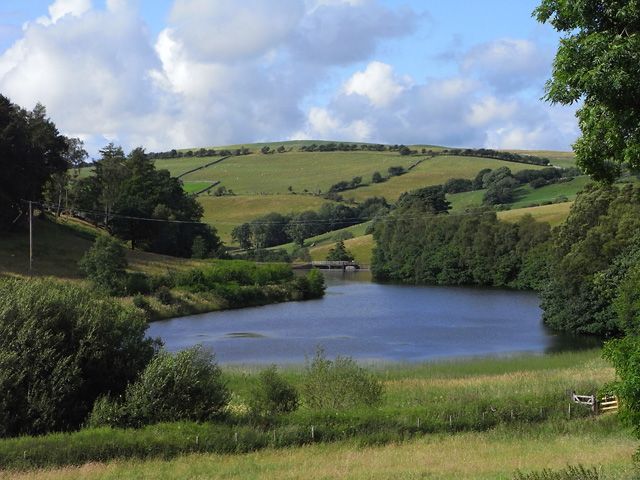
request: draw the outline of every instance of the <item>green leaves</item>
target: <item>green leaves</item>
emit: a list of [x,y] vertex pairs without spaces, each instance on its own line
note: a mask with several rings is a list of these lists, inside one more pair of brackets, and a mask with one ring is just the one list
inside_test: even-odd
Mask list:
[[1,279],[0,284],[0,401],[0,437],[24,434],[36,434],[76,428],[83,423],[96,398],[109,392],[115,395],[123,392],[127,384],[134,380],[150,359],[155,350],[153,341],[145,337],[146,321],[136,313],[85,289],[48,280],[29,280]]
[[612,182],[619,175],[621,166],[636,169],[640,166],[640,8],[637,0],[615,0],[605,2],[601,0],[544,0],[533,13],[539,21],[551,23],[556,30],[566,33],[559,46],[554,63],[552,77],[547,83],[545,99],[553,103],[570,104],[583,100],[584,104],[578,113],[582,136],[574,146],[578,165],[597,180]]

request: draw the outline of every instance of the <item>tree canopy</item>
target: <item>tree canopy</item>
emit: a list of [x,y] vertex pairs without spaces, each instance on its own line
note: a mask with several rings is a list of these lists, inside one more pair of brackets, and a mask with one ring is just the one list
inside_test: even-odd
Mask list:
[[0,94],[0,230],[9,227],[25,208],[24,200],[41,200],[43,187],[53,173],[64,172],[71,166],[65,154],[69,149],[68,139],[60,134],[53,122],[47,118],[45,107],[39,104],[31,111],[27,111],[14,104],[7,98]]
[[549,23],[558,31],[564,33],[554,61],[552,77],[546,85],[546,99],[551,102],[567,105],[582,101],[582,105],[577,114],[582,134],[574,146],[578,165],[597,180],[611,181],[616,178],[623,166],[637,170],[640,166],[640,10],[637,0],[543,0],[533,13],[540,22]]

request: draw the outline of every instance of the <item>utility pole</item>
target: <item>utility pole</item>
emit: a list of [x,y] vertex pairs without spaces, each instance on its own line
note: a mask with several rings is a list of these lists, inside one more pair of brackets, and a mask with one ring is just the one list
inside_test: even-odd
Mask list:
[[33,220],[32,205],[32,201],[29,201],[29,272],[31,273],[32,268],[33,248],[33,225],[32,218]]

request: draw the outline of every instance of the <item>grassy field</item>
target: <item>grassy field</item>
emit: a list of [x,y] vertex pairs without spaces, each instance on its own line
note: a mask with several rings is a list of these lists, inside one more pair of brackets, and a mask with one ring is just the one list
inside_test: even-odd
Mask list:
[[184,190],[188,193],[195,193],[201,191],[206,188],[212,185],[214,182],[202,181],[187,181],[183,183]]
[[305,195],[282,194],[284,195],[245,195],[217,197],[206,195],[199,196],[198,199],[204,208],[203,222],[211,224],[216,228],[222,240],[226,243],[231,243],[231,232],[235,226],[255,219],[263,215],[273,212],[277,212],[282,214],[297,213],[307,210],[317,210],[325,203],[330,202],[320,197]]
[[[78,280],[81,276],[77,264],[80,259],[91,246],[96,235],[100,233],[96,228],[77,220],[61,218],[58,223],[49,220],[36,218],[34,222],[33,245],[33,270],[29,273],[29,237],[28,230],[19,231],[0,236],[0,274],[48,276]],[[203,264],[203,261],[183,259],[139,251],[127,250],[127,258],[130,269],[151,274],[158,273],[165,273],[167,269],[180,270],[191,268]]]
[[517,470],[524,471],[540,470],[544,468],[563,469],[569,464],[599,467],[605,479],[623,480],[638,478],[630,457],[637,448],[637,443],[627,432],[595,432],[592,424],[586,430],[554,435],[534,429],[523,429],[516,434],[509,432],[467,433],[454,435],[433,436],[398,444],[373,447],[364,447],[349,442],[284,449],[272,449],[244,455],[220,455],[194,454],[167,461],[160,460],[117,462],[105,464],[93,463],[84,466],[37,472],[0,474],[1,479],[29,480],[114,479],[194,479],[217,478],[259,479],[268,478],[297,479],[434,479],[447,480],[470,479],[511,479]]
[[[594,418],[582,415],[567,420],[567,389],[587,393],[613,379],[614,371],[596,351],[506,358],[486,358],[428,363],[416,365],[378,364],[371,367],[387,388],[384,403],[378,410],[312,415],[305,407],[282,420],[275,434],[284,436],[296,425],[314,423],[320,432],[323,421],[344,423],[345,439],[303,446],[274,448],[243,454],[190,454],[173,458],[125,460],[30,472],[0,471],[0,479],[57,479],[83,478],[93,479],[190,478],[240,478],[245,479],[278,478],[304,479],[313,478],[385,479],[389,478],[480,479],[511,479],[516,470],[529,471],[546,468],[563,469],[567,464],[599,468],[605,479],[637,479],[631,457],[639,445],[630,431],[619,424],[616,414]],[[455,423],[459,416],[495,415],[492,410],[505,413],[504,422],[480,431],[421,433],[392,441],[368,431],[351,438],[346,431],[364,418],[390,425],[394,422],[415,426],[420,417],[426,423],[433,417],[452,415]],[[236,367],[225,368],[225,375],[234,395],[236,410],[242,404],[256,379],[257,367]],[[299,367],[291,367],[282,373],[295,384],[302,382],[303,370]],[[525,421],[526,414],[557,409],[545,419]],[[69,449],[75,448],[73,435],[65,442]],[[0,440],[0,452],[4,451],[6,442]],[[161,436],[164,427],[158,427],[156,435]],[[181,435],[174,427],[171,436]]]
[[510,150],[511,152],[521,154],[527,154],[547,158],[551,160],[554,166],[559,166],[565,168],[576,167],[575,158],[575,154],[572,152],[567,152],[543,150]]
[[587,185],[593,182],[588,176],[581,176],[569,182],[559,183],[554,184],[535,189],[527,185],[523,186],[516,190],[516,201],[510,205],[513,209],[527,207],[534,203],[541,203],[547,201],[552,201],[561,196],[567,197],[570,200],[575,200],[578,193]]
[[394,202],[404,192],[427,186],[441,184],[452,178],[474,178],[480,170],[487,168],[495,169],[506,165],[514,172],[526,169],[536,169],[541,168],[534,165],[530,165],[483,158],[447,156],[440,156],[426,160],[410,172],[404,175],[392,178],[385,182],[364,187],[343,193],[344,199],[353,199],[357,201],[361,201],[374,196],[384,197],[390,202]]
[[[545,202],[551,202],[562,196],[566,197],[570,201],[574,201],[577,195],[585,186],[591,182],[589,177],[584,176],[576,178],[570,182],[558,183],[535,189],[527,185],[521,187],[516,190],[516,198],[514,202],[508,205],[513,209],[521,209]],[[447,199],[451,202],[452,212],[460,212],[472,208],[482,206],[483,198],[486,190],[473,191],[447,195]]]
[[[364,235],[344,241],[345,247],[354,257],[356,263],[367,266],[371,265],[372,252],[374,245],[373,235]],[[330,250],[335,246],[335,242],[330,242],[330,243],[317,246],[310,249],[312,260],[317,261],[321,261],[326,260],[326,257]]]
[[349,181],[356,176],[362,176],[365,183],[369,182],[373,173],[377,171],[384,175],[389,167],[394,166],[408,167],[418,159],[414,157],[404,157],[392,152],[353,152],[307,153],[292,152],[280,154],[256,154],[231,158],[223,162],[187,175],[182,179],[186,181],[199,180],[220,180],[227,189],[231,189],[237,194],[287,194],[291,186],[294,192],[303,193],[305,189],[309,192],[327,192],[332,184],[342,181]]
[[537,220],[543,222],[548,222],[552,227],[561,224],[568,216],[573,202],[567,202],[556,204],[539,206],[537,207],[523,208],[498,212],[498,218],[505,221],[515,222],[523,216],[529,214],[533,216]]

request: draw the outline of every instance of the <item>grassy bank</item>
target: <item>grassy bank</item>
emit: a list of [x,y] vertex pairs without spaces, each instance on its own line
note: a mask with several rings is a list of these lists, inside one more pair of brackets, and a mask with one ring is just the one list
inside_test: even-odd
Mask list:
[[[411,365],[375,365],[370,368],[384,382],[386,394],[380,408],[360,408],[343,411],[317,411],[303,405],[298,411],[263,422],[255,422],[246,412],[249,393],[257,382],[256,367],[233,367],[225,370],[226,381],[234,394],[226,418],[211,424],[176,423],[147,427],[141,430],[97,429],[74,433],[0,440],[0,465],[13,470],[4,472],[5,478],[13,478],[19,470],[131,459],[124,463],[106,464],[90,468],[30,473],[26,478],[61,478],[81,472],[101,478],[131,478],[154,477],[162,469],[166,469],[166,478],[196,476],[207,468],[221,476],[233,471],[242,478],[254,478],[291,470],[296,474],[290,478],[311,478],[310,471],[297,467],[296,462],[314,462],[321,476],[332,476],[332,461],[323,457],[330,454],[342,458],[363,456],[358,468],[344,470],[342,479],[371,471],[364,469],[366,459],[381,455],[378,472],[420,475],[432,472],[436,478],[507,478],[517,468],[530,470],[576,463],[591,465],[604,464],[613,471],[629,470],[636,443],[631,434],[619,425],[616,416],[592,418],[588,410],[574,405],[569,417],[567,390],[589,393],[613,379],[613,370],[600,357],[599,350],[555,355],[476,359]],[[282,372],[289,381],[300,387],[305,372],[300,366]],[[496,456],[491,456],[492,448],[503,453],[506,460],[496,465]],[[402,461],[419,452],[420,464]],[[485,476],[473,477],[472,464]]]

